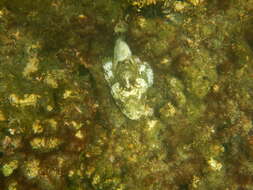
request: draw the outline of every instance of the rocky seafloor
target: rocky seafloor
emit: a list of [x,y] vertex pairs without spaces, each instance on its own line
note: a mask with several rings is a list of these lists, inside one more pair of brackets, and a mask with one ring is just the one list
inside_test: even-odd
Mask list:
[[[253,190],[253,184],[253,0],[73,0],[0,0],[0,190]],[[103,67],[104,60],[112,60],[116,40],[122,35],[136,57],[148,63],[153,73],[152,86],[145,90],[145,104],[152,110],[152,114],[143,114],[134,121],[122,112],[121,104],[117,103],[105,78]],[[127,105],[131,110],[144,105],[134,101],[124,101],[138,106]],[[117,72],[116,82],[122,78],[120,73],[124,68]]]

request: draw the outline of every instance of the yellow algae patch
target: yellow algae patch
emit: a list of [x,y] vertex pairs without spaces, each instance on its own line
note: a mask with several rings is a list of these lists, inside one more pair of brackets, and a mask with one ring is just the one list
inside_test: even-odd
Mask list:
[[32,127],[33,131],[35,134],[42,133],[43,132],[43,128],[39,120],[37,120],[33,123]]
[[64,94],[63,95],[64,100],[65,99],[69,98],[73,96],[73,91],[69,90],[65,90]]
[[46,106],[48,107],[46,107],[48,111],[52,111],[53,110],[53,106],[49,105]]
[[37,137],[33,139],[32,140],[30,143],[31,147],[36,150],[45,151],[49,151],[56,148],[61,144],[61,140],[57,138],[51,137],[52,138],[47,138]]
[[6,177],[11,175],[16,168],[17,170],[18,165],[18,161],[16,160],[14,160],[10,162],[3,165],[2,170],[3,175],[6,176]]
[[184,10],[187,6],[188,4],[185,2],[177,1],[174,3],[174,7],[175,11],[179,11],[179,12]]
[[48,73],[44,80],[44,82],[53,88],[58,88],[58,83],[56,79],[52,74]]
[[78,18],[81,20],[87,20],[89,18],[85,15],[83,14],[79,14],[81,15],[78,15]]
[[82,123],[78,123],[75,121],[71,121],[70,125],[71,123],[71,128],[72,126],[75,130],[79,130],[83,125]]
[[34,57],[29,58],[29,59],[23,71],[23,75],[24,77],[28,77],[33,73],[37,72],[38,70],[39,61],[37,57],[36,56]]
[[161,114],[165,116],[166,117],[172,117],[176,114],[176,110],[174,106],[169,102],[166,104],[159,110]]
[[76,132],[75,137],[79,138],[80,139],[84,139],[84,135],[81,130],[80,130]]
[[192,181],[192,187],[194,188],[198,188],[200,182],[200,178],[199,177],[194,175]]
[[155,4],[160,1],[165,1],[163,0],[129,0],[130,4],[136,7],[141,8],[145,6],[146,6],[150,5]]
[[2,111],[0,109],[0,121],[5,121],[6,119],[6,118]]
[[195,6],[197,6],[203,3],[204,0],[189,0],[189,2],[190,2]]
[[6,189],[11,190],[18,190],[18,182],[16,181],[12,181],[8,184],[8,188]]
[[222,164],[218,162],[219,161],[212,159],[214,158],[210,158],[208,161],[208,163],[211,169],[215,171],[220,171],[222,167]]
[[50,125],[50,126],[53,130],[57,130],[57,121],[53,119],[49,119],[45,121]]
[[37,177],[39,174],[40,169],[39,164],[40,166],[40,161],[36,159],[35,159],[33,160],[32,160],[25,162],[24,167],[25,175],[30,179]]
[[0,18],[1,18],[6,14],[5,11],[6,10],[1,9],[0,12]]
[[40,97],[39,95],[33,94],[25,94],[23,99],[19,97],[15,94],[11,94],[9,97],[9,102],[10,100],[11,105],[16,106],[22,106],[20,107],[27,106],[34,106],[36,105],[38,100]]

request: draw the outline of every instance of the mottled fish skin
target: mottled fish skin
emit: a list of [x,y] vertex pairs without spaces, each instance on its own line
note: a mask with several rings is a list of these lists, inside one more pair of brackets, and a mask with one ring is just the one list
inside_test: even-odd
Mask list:
[[129,47],[125,41],[124,41],[120,38],[119,37],[116,41],[114,49],[114,60],[115,64],[116,64],[121,61],[123,61],[130,58],[132,55],[131,51]]
[[153,85],[153,73],[152,69],[148,63],[142,61],[137,57],[133,56],[131,51],[129,47],[126,42],[120,38],[116,40],[114,51],[114,59],[103,64],[104,74],[105,78],[108,83],[111,90],[111,93],[117,105],[125,116],[132,120],[137,120],[144,116],[149,116],[153,114],[153,109],[147,106],[146,97],[147,89]]

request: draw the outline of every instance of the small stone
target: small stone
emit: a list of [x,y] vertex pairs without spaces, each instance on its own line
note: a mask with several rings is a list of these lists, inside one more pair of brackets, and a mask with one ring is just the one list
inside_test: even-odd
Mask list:
[[84,137],[84,136],[81,130],[80,130],[76,132],[75,137],[80,138],[78,139],[83,139]]
[[79,17],[78,18],[82,20],[87,20],[88,17],[85,15],[81,14],[77,16]]
[[48,106],[46,107],[48,111],[52,111],[53,109],[54,108],[50,105],[46,105]]
[[165,65],[171,65],[172,61],[170,58],[164,57],[160,62],[160,64]]
[[64,95],[63,93],[63,98],[66,99],[72,96],[73,92],[70,90],[65,90]]
[[216,84],[214,85],[213,86],[213,92],[217,93],[217,91],[218,93],[220,88],[219,85]]

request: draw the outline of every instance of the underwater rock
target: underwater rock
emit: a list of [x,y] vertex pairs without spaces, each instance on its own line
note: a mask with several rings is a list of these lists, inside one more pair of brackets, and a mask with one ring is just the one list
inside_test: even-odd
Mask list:
[[108,83],[111,90],[111,93],[116,103],[122,112],[127,117],[132,120],[137,120],[144,116],[149,116],[153,114],[153,109],[148,106],[146,102],[146,96],[148,88],[152,86],[153,82],[153,72],[150,66],[147,62],[142,61],[137,57],[132,55],[131,51],[129,47],[126,42],[119,38],[116,42],[114,49],[114,58],[104,63],[103,66],[105,78]]

